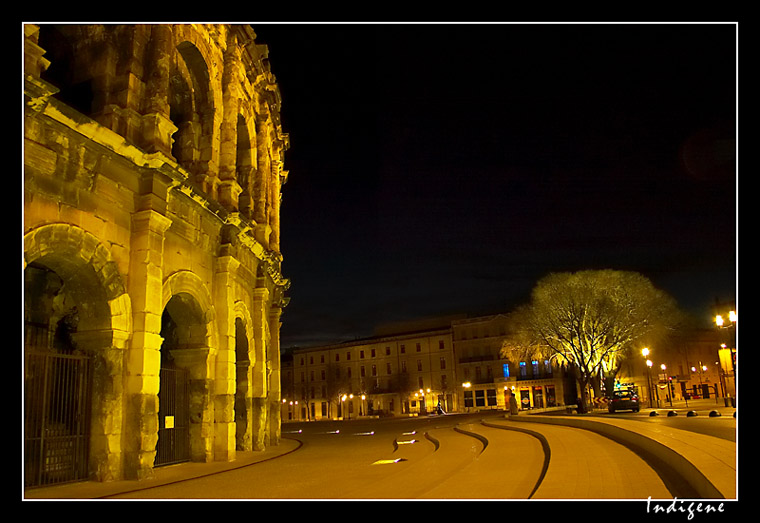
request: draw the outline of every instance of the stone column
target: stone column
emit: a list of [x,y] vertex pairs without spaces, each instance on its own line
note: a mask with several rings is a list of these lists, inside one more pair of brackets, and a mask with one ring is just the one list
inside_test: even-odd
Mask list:
[[214,290],[219,332],[219,345],[216,358],[214,398],[215,406],[214,432],[215,436],[214,457],[216,461],[231,461],[236,458],[235,400],[237,375],[235,347],[235,319],[233,313],[236,283],[236,272],[241,263],[232,256],[222,256],[216,259],[216,271],[214,277]]
[[279,336],[281,324],[280,320],[282,309],[276,304],[269,309],[270,342],[267,365],[270,371],[268,387],[268,399],[269,411],[268,416],[269,428],[269,441],[270,445],[279,445],[281,437],[281,388]]
[[239,73],[240,63],[240,49],[237,45],[236,38],[232,36],[225,53],[224,70],[222,78],[223,100],[223,110],[220,134],[220,146],[219,173],[220,183],[218,189],[218,200],[225,208],[231,211],[238,211],[238,199],[242,189],[237,181],[236,171],[238,115],[240,111],[240,77]]
[[94,360],[91,403],[92,407],[90,429],[89,470],[92,479],[96,481],[109,481],[123,479],[122,458],[122,432],[124,417],[123,371],[125,348],[129,333],[123,330],[114,329],[78,332],[72,335],[78,348],[88,354]]
[[170,120],[169,93],[170,69],[174,52],[172,28],[164,23],[151,26],[151,35],[149,44],[148,63],[153,67],[146,72],[146,111],[143,117],[143,147],[148,153],[160,152],[171,158],[172,142],[172,136],[178,129]]
[[269,291],[265,288],[256,288],[254,294],[252,315],[253,327],[252,331],[254,363],[250,373],[252,402],[252,440],[253,450],[264,450],[269,439],[268,422],[268,410],[267,356],[269,340],[269,321],[267,312],[269,297]]
[[129,438],[125,445],[125,474],[128,479],[144,479],[152,476],[158,433],[158,401],[160,362],[160,350],[163,340],[161,336],[163,261],[164,233],[171,223],[170,219],[153,210],[135,212],[132,219],[131,256],[128,283],[133,309],[133,332],[131,344],[126,357],[126,378],[125,391],[127,396],[125,431]]
[[272,232],[272,228],[269,222],[271,201],[270,194],[272,179],[272,124],[268,114],[258,114],[256,121],[256,167],[253,188],[253,217],[256,223],[254,234],[255,239],[267,250],[271,249],[269,244]]

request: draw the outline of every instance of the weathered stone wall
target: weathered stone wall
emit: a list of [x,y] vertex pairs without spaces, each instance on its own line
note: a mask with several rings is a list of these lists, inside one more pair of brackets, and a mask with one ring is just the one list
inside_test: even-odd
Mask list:
[[[149,25],[24,25],[24,209],[25,263],[56,273],[65,283],[66,295],[81,317],[75,339],[77,348],[92,356],[96,367],[91,405],[90,476],[100,480],[150,477],[154,465],[159,422],[158,400],[162,352],[162,317],[171,299],[180,297],[198,311],[197,317],[182,320],[183,344],[171,350],[174,363],[190,372],[191,458],[197,461],[234,460],[236,450],[259,450],[279,443],[279,322],[288,283],[281,274],[279,211],[281,187],[287,176],[282,160],[289,141],[279,123],[279,90],[269,67],[266,47],[257,44],[251,27],[215,24]],[[236,351],[237,343],[245,344],[245,352]],[[24,296],[31,303],[37,296]]]

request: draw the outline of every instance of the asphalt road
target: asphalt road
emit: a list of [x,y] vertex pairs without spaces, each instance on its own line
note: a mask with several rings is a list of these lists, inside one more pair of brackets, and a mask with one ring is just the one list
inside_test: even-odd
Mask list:
[[[282,424],[283,437],[297,439],[302,446],[292,453],[270,460],[208,476],[116,495],[110,498],[157,499],[519,499],[555,497],[588,498],[626,496],[637,498],[653,493],[668,497],[668,492],[648,465],[631,451],[604,437],[579,429],[547,427],[553,447],[549,461],[540,440],[527,431],[511,430],[502,412],[465,414],[402,419],[336,421]],[[572,448],[563,449],[570,440],[581,441]],[[600,467],[598,456],[605,457],[607,465]],[[597,490],[615,483],[616,490]],[[579,444],[585,452],[576,452]],[[637,491],[645,484],[648,490]]]

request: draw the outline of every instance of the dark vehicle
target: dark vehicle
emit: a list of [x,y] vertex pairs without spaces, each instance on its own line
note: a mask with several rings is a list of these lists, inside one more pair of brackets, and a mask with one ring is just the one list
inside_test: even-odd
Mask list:
[[632,392],[625,391],[623,392],[616,392],[609,401],[608,409],[610,413],[613,413],[620,410],[631,410],[637,413],[640,409],[640,403],[637,395]]

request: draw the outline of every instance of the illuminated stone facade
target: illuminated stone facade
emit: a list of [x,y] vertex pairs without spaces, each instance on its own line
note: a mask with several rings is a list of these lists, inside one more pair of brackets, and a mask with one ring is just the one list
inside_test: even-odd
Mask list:
[[[92,378],[76,417],[87,420],[85,453],[68,459],[86,460],[86,478],[101,481],[150,477],[157,462],[157,444],[185,417],[187,437],[171,445],[188,447],[176,459],[202,462],[235,460],[237,450],[260,450],[280,442],[280,386],[279,327],[288,281],[282,277],[279,218],[282,186],[287,177],[282,161],[289,142],[279,123],[280,91],[268,64],[268,48],[255,42],[253,29],[244,25],[30,25],[24,25],[24,298],[26,354],[57,353],[86,356]],[[160,400],[170,387],[163,382],[163,368],[181,371],[186,389],[184,412],[161,411]],[[54,416],[64,433],[70,423],[47,407],[35,423],[49,425]],[[30,449],[35,435],[27,418],[26,440]],[[31,406],[41,399],[28,390],[24,400]],[[33,460],[27,447],[27,474]]]
[[439,404],[447,413],[507,409],[510,392],[516,395],[521,410],[552,408],[574,403],[574,396],[568,399],[566,372],[547,361],[511,361],[502,357],[501,350],[509,327],[507,314],[476,317],[451,317],[393,325],[379,329],[374,337],[336,344],[286,351],[282,364],[283,388],[282,419],[296,421],[371,416],[412,416],[434,412]]

